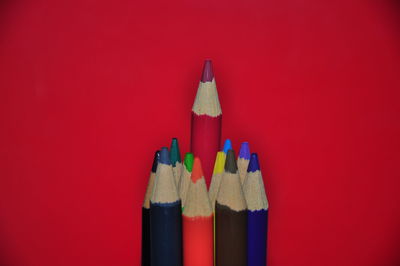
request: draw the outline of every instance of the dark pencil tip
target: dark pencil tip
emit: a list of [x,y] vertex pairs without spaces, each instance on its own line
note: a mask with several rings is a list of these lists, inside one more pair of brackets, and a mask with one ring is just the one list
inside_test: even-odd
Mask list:
[[232,173],[236,173],[238,169],[237,167],[234,150],[232,149],[230,149],[227,154],[225,165],[225,171],[228,172]]
[[210,82],[212,81],[214,77],[212,65],[212,61],[210,60],[205,60],[204,64],[203,69],[201,80],[201,82]]
[[252,153],[251,156],[250,161],[249,163],[247,172],[254,172],[258,170],[260,170],[258,157],[257,153]]
[[153,163],[152,168],[151,172],[152,171],[154,173],[156,172],[159,159],[160,155],[160,151],[158,150],[157,150],[154,155]]
[[159,163],[170,165],[171,164],[169,156],[168,148],[166,147],[162,147],[161,151],[160,152]]
[[170,158],[171,162],[174,167],[176,166],[176,162],[181,162],[181,159],[179,147],[177,138],[173,138],[171,143],[170,152]]

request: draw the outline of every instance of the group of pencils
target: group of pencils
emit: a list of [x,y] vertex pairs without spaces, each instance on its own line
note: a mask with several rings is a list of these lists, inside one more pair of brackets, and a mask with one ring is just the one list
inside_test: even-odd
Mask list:
[[268,204],[257,154],[250,151],[248,142],[243,142],[237,159],[229,139],[225,141],[223,148],[220,151],[221,124],[222,115],[210,60],[206,60],[196,98],[192,109],[191,152],[186,153],[182,162],[177,138],[173,138],[170,148],[164,147],[155,154],[142,209],[142,266],[266,266],[266,256],[268,212]]

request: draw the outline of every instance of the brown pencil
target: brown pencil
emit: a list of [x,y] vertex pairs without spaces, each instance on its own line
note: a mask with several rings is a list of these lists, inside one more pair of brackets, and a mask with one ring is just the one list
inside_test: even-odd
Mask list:
[[215,231],[216,235],[216,265],[221,266],[242,266],[247,264],[247,207],[239,176],[234,152],[233,150],[229,150],[226,158],[225,167],[215,206],[216,223],[216,227]]

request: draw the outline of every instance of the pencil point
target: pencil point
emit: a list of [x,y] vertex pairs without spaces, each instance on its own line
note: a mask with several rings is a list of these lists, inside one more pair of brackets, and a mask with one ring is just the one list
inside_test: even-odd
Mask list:
[[257,153],[252,153],[251,156],[247,172],[254,172],[258,170],[260,170],[259,164],[258,157]]
[[194,157],[193,153],[187,152],[189,153],[186,153],[184,160],[184,164],[186,168],[189,172],[192,172]]
[[210,60],[205,60],[202,74],[201,81],[202,82],[210,82],[212,81],[214,77],[212,65],[212,61]]
[[250,151],[248,142],[243,142],[241,145],[241,147],[239,153],[239,158],[242,158],[248,160],[250,159]]
[[235,174],[237,171],[238,170],[236,162],[234,150],[232,149],[230,149],[227,154],[225,165],[225,171],[228,172]]
[[231,148],[232,150],[232,144],[230,139],[226,139],[225,143],[224,144],[223,151],[226,155]]
[[159,163],[170,165],[171,164],[169,156],[168,148],[166,147],[162,147],[161,151],[160,152]]
[[154,173],[156,172],[159,159],[160,155],[160,151],[158,150],[157,150],[154,155],[153,163],[152,168],[151,172],[152,171]]
[[202,168],[200,159],[197,157],[195,157],[194,160],[193,164],[193,168],[191,178],[194,183],[199,179],[200,179],[204,176]]
[[181,159],[179,147],[177,138],[173,138],[171,143],[170,152],[170,158],[172,166],[174,167],[176,166],[176,162],[181,162]]

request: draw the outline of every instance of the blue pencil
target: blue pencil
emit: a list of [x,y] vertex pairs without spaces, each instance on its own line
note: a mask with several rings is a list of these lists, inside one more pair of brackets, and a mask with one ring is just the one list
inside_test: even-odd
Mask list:
[[241,145],[237,161],[238,169],[241,182],[242,186],[243,185],[245,177],[246,177],[250,158],[250,151],[248,142],[243,142]]
[[252,153],[243,187],[248,209],[248,213],[247,228],[248,232],[247,266],[265,266],[266,264],[267,235],[268,213],[268,203],[259,164],[257,153]]
[[174,176],[170,159],[168,149],[164,147],[161,150],[158,164],[153,192],[150,203],[150,222],[151,244],[151,266],[182,266],[182,228],[181,203],[175,183]]

